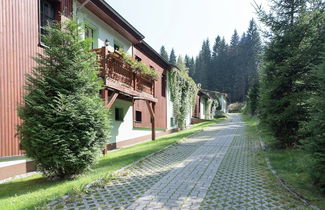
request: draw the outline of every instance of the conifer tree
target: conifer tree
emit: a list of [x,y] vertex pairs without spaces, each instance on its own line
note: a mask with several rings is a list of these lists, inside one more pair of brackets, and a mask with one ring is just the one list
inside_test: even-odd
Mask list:
[[193,57],[191,57],[189,63],[190,63],[189,68],[189,74],[192,78],[193,76],[194,75],[196,70],[195,69],[195,61]]
[[242,94],[238,92],[243,90],[242,79],[242,73],[240,70],[240,64],[239,60],[240,58],[239,53],[239,49],[240,39],[236,29],[234,32],[231,38],[228,55],[228,60],[229,58],[226,74],[226,83],[228,87],[228,93],[230,94],[230,98],[232,102],[241,101],[240,95],[242,95]]
[[208,38],[207,40],[203,41],[202,48],[197,58],[196,65],[196,70],[194,75],[194,79],[197,83],[201,83],[202,87],[207,88],[208,88],[209,85],[208,80],[208,75],[211,68],[211,51],[210,46]]
[[246,45],[244,48],[244,59],[246,62],[245,66],[246,68],[246,74],[247,88],[249,88],[253,86],[256,82],[255,82],[258,78],[258,68],[261,62],[260,60],[260,56],[262,52],[261,42],[259,33],[254,19],[252,19],[249,24],[249,27],[246,33]]
[[176,57],[174,49],[172,49],[170,55],[169,59],[169,63],[173,65],[176,65]]
[[[305,125],[303,129],[306,130],[303,132],[308,134],[303,142],[306,149],[313,159],[310,171],[311,176],[315,184],[321,188],[322,192],[325,192],[325,176],[324,178],[325,170],[325,99],[325,51],[323,49],[322,62],[317,66],[316,66],[313,72],[313,77],[315,80],[315,90],[309,102],[311,105],[311,116],[310,120]],[[323,46],[325,50],[325,44]]]
[[246,103],[248,113],[252,116],[256,115],[256,113],[258,109],[259,93],[259,81],[256,79],[253,85],[249,90],[248,94],[247,95],[247,105]]
[[188,68],[189,74],[191,77],[193,76],[195,71],[194,66],[195,68],[194,58],[187,55],[185,57],[185,61],[184,61],[187,68]]
[[260,108],[261,122],[271,129],[278,142],[277,146],[286,147],[298,144],[301,136],[297,135],[302,123],[308,119],[308,107],[305,100],[308,92],[312,90],[313,86],[313,82],[311,76],[310,66],[317,63],[319,59],[320,46],[324,41],[324,30],[320,30],[324,24],[324,12],[319,11],[319,9],[310,8],[307,0],[297,0],[293,1],[281,0],[272,1],[271,13],[267,13],[259,9],[260,18],[265,24],[269,26],[268,37],[271,40],[265,51],[264,59],[264,65],[261,85]]
[[190,71],[190,74],[197,83],[201,83],[203,87],[211,90],[215,90],[229,94],[231,102],[243,102],[248,92],[249,88],[253,86],[254,82],[257,78],[257,70],[260,63],[259,55],[261,52],[261,44],[259,34],[254,20],[251,20],[246,33],[239,37],[238,33],[235,29],[231,39],[231,45],[227,44],[224,38],[217,36],[213,45],[211,52],[208,40],[204,40],[199,54],[196,58],[192,69],[189,63],[189,59],[185,56],[185,62]]
[[234,30],[234,32],[231,38],[230,45],[230,50],[236,51],[237,47],[239,43],[239,36],[237,30]]
[[108,139],[109,131],[109,125],[108,112],[104,106],[103,101],[99,96],[99,92],[103,87],[103,83],[98,76],[99,67],[95,53],[89,51],[90,40],[83,40],[80,35],[81,26],[70,20],[61,24],[55,24],[50,28],[47,29],[47,34],[41,38],[46,46],[43,54],[38,54],[35,60],[38,64],[33,70],[31,74],[27,76],[26,94],[24,97],[24,103],[19,110],[19,115],[23,122],[18,129],[22,145],[27,155],[35,160],[40,170],[47,176],[52,177],[63,178],[72,177],[80,174],[90,167],[95,161],[104,145]]
[[167,52],[164,46],[161,46],[160,53],[161,56],[167,61],[169,61],[169,57]]

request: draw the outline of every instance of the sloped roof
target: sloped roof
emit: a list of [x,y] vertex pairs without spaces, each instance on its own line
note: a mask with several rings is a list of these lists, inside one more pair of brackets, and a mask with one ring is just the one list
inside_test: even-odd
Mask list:
[[221,96],[223,96],[227,98],[227,94],[218,92],[219,91],[215,91],[204,89],[200,89],[200,93],[201,92],[210,98],[215,99],[217,99]]

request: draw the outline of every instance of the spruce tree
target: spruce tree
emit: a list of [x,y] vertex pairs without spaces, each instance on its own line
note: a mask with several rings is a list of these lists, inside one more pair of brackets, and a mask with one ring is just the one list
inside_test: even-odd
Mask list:
[[304,0],[289,1],[283,0],[272,1],[272,12],[268,14],[263,11],[259,11],[260,19],[269,26],[268,37],[271,40],[265,51],[264,60],[264,65],[261,83],[260,109],[260,114],[261,122],[271,129],[278,142],[277,146],[286,147],[299,143],[300,136],[298,134],[302,123],[308,120],[308,106],[306,102],[306,97],[313,87],[313,83],[311,76],[310,66],[317,63],[319,59],[320,46],[324,41],[324,30],[320,30],[324,24],[324,12],[309,7],[308,1]]
[[[310,168],[310,174],[313,179],[314,183],[321,188],[322,192],[325,192],[325,136],[325,51],[323,51],[322,63],[315,67],[313,73],[313,77],[315,81],[316,88],[309,102],[311,105],[311,117],[309,122],[304,125],[304,133],[307,133],[307,136],[303,142],[307,151],[311,156],[313,160]],[[325,45],[324,43],[324,48],[325,49]]]
[[209,72],[211,68],[211,52],[209,40],[208,39],[204,41],[203,42],[202,47],[198,57],[197,58],[196,66],[195,70],[194,79],[197,83],[201,83],[202,87],[207,88],[208,88],[209,84],[209,80],[208,78]]
[[176,65],[176,57],[174,49],[172,49],[170,55],[169,59],[169,63],[173,65]]
[[246,44],[244,48],[244,54],[243,56],[245,61],[246,61],[245,65],[246,69],[246,83],[247,81],[246,88],[247,86],[246,92],[247,94],[247,89],[248,89],[254,85],[255,85],[256,81],[258,78],[258,69],[261,62],[260,57],[262,50],[260,36],[254,19],[252,19],[249,24],[249,27],[246,33]]
[[[231,43],[229,46],[224,39],[217,35],[211,52],[208,40],[204,40],[200,51],[194,66],[194,71],[192,71],[190,66],[190,74],[197,83],[201,83],[203,87],[212,90],[216,90],[230,95],[231,102],[243,102],[247,94],[249,89],[257,78],[257,70],[260,63],[259,55],[261,52],[261,44],[259,34],[254,20],[251,20],[248,30],[240,37],[235,29],[231,39]],[[185,60],[187,64],[186,56]]]
[[239,38],[240,40],[237,30],[234,30],[234,32],[231,38],[230,45],[230,49],[234,51],[236,50],[239,43]]
[[160,53],[161,56],[167,61],[169,61],[169,57],[167,52],[164,46],[161,46]]
[[252,116],[256,115],[257,110],[258,110],[259,92],[259,81],[256,79],[253,85],[249,90],[247,96],[247,102],[246,104],[248,113]]
[[184,61],[187,68],[189,69],[191,64],[190,61],[190,57],[187,55],[185,55]]
[[47,29],[47,35],[43,36],[42,40],[46,46],[44,50],[43,54],[38,54],[35,60],[38,64],[33,70],[31,74],[27,75],[26,95],[24,97],[24,103],[19,109],[19,115],[23,122],[18,128],[19,134],[23,148],[26,152],[27,156],[35,160],[40,170],[48,177],[66,178],[81,174],[94,163],[104,145],[107,141],[109,136],[109,126],[108,111],[104,106],[103,101],[99,96],[99,92],[103,87],[103,82],[98,76],[99,67],[95,53],[89,51],[90,40],[84,40],[80,37],[81,27],[72,20],[68,20],[62,24],[54,24]]
[[189,74],[192,78],[193,76],[194,75],[196,70],[195,69],[195,61],[193,57],[191,57],[189,63]]
[[234,32],[231,38],[228,55],[228,63],[226,71],[226,83],[228,87],[229,91],[230,99],[232,102],[236,102],[241,100],[239,91],[243,89],[242,80],[242,75],[240,71],[239,54],[239,49],[240,39],[238,34],[236,30],[234,30]]

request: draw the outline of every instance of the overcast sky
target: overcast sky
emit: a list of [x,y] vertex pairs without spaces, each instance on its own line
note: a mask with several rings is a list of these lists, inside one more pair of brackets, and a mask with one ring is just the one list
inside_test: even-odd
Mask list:
[[[257,18],[253,6],[253,0],[135,0],[105,0],[129,22],[141,32],[145,37],[146,42],[150,44],[158,53],[162,44],[165,46],[168,52],[174,47],[177,55],[180,54],[184,56],[186,54],[196,56],[201,48],[203,40],[209,38],[211,46],[217,35],[224,36],[228,42],[235,28],[240,35],[247,30],[250,19]],[[266,0],[255,0],[259,4],[266,5]]]

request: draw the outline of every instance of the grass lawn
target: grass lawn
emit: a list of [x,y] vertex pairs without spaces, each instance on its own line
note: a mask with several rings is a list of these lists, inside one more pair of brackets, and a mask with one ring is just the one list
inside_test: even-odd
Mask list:
[[246,115],[243,115],[243,118],[247,125],[249,132],[253,133],[262,137],[265,143],[267,148],[264,153],[269,159],[273,168],[277,171],[278,175],[288,184],[290,188],[302,195],[310,202],[315,205],[321,208],[321,209],[325,209],[325,195],[322,195],[319,189],[313,185],[309,174],[308,173],[308,167],[309,159],[307,154],[302,150],[298,148],[288,149],[277,149],[267,145],[272,145],[273,137],[260,127],[256,118],[252,118]]
[[80,193],[86,185],[102,177],[130,164],[135,161],[150,154],[159,150],[192,134],[200,131],[205,127],[221,122],[224,119],[218,119],[216,120],[203,122],[192,126],[192,128],[175,133],[159,138],[155,141],[150,141],[115,151],[109,152],[106,156],[102,157],[98,163],[93,168],[93,170],[76,179],[56,181],[50,181],[40,175],[35,175],[25,178],[16,180],[6,183],[0,185],[0,209],[35,209],[35,207],[40,207],[55,199],[68,193]]
[[5,162],[19,160],[23,160],[28,158],[24,156],[17,156],[15,157],[10,157],[0,158],[0,162]]

